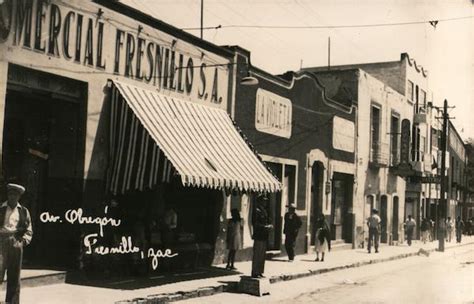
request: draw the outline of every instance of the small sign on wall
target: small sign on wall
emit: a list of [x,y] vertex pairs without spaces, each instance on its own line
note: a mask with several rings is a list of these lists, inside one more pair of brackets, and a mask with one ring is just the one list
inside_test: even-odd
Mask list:
[[286,138],[290,138],[292,129],[292,104],[290,100],[266,90],[258,88],[256,95],[255,127],[258,131]]

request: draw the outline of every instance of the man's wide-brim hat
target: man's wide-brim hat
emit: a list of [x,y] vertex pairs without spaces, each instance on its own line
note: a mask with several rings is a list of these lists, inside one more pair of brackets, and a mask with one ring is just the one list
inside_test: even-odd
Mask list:
[[373,214],[374,213],[378,213],[378,210],[374,208],[375,209],[372,209]]
[[292,203],[290,205],[289,203],[286,207],[289,209],[296,209],[296,205]]
[[25,191],[26,190],[24,186],[18,184],[10,183],[8,184],[7,185],[7,191],[15,191],[19,193],[19,194],[23,194]]

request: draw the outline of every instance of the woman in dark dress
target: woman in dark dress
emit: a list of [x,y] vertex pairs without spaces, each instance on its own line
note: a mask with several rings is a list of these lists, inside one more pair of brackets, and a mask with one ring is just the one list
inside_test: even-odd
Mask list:
[[316,257],[315,261],[320,261],[319,257],[319,253],[321,253],[321,262],[324,262],[324,257],[326,252],[330,251],[331,247],[330,242],[330,233],[329,226],[326,221],[323,214],[318,216],[315,225],[315,231],[316,229],[315,238],[315,245]]

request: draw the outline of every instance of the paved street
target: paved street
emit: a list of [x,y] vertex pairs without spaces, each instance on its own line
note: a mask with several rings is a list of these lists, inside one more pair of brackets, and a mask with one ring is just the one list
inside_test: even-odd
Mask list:
[[[459,291],[461,298],[474,300],[472,292],[473,280],[473,264],[460,264],[464,262],[473,261],[474,237],[464,237],[462,247],[448,249],[443,253],[432,253],[428,258],[423,256],[403,259],[321,274],[306,278],[271,284],[271,295],[260,298],[241,294],[223,293],[212,296],[183,301],[179,303],[242,303],[246,302],[279,303],[286,303],[291,300],[301,303],[310,303],[316,301],[324,303],[374,303],[366,301],[365,292],[370,291],[371,296],[379,302],[386,298],[387,303],[413,303],[414,295],[409,292],[409,286],[415,287],[414,291],[418,290],[417,286],[424,286],[417,282],[406,282],[406,278],[423,271],[423,277],[436,278],[436,280],[426,282],[421,294],[430,294],[430,289],[435,289],[441,293]],[[22,288],[21,295],[22,303],[79,303],[113,303],[120,300],[132,299],[155,294],[194,290],[199,288],[218,285],[224,282],[239,282],[240,276],[250,273],[251,261],[237,262],[238,272],[227,272],[220,267],[216,267],[216,271],[221,269],[222,275],[215,277],[208,277],[185,280],[177,277],[174,282],[139,288],[121,288],[117,286],[84,286],[64,283],[38,287]],[[367,254],[366,249],[346,250],[330,252],[324,263],[314,262],[314,254],[297,256],[295,263],[287,263],[285,257],[267,261],[265,275],[271,277],[301,273],[327,268],[346,266],[356,263],[366,263],[373,260],[390,259],[401,254],[416,253],[420,248],[429,249],[436,248],[437,242],[423,244],[417,240],[410,248],[405,244],[398,246],[382,246],[379,254]],[[464,285],[457,284],[456,289],[439,288],[446,285],[450,286],[458,282],[462,282],[461,277],[468,277]],[[120,283],[134,285],[134,280]],[[407,301],[400,301],[406,292]],[[359,290],[364,293],[353,294],[354,290]],[[448,243],[447,247],[455,246],[455,243]],[[438,303],[450,303],[444,301],[442,297]],[[401,288],[407,288],[402,295]]]
[[182,301],[183,304],[202,303],[302,303],[458,303],[474,303],[474,246],[470,245],[449,250],[444,253],[432,252],[429,257],[419,256],[347,270],[333,272],[321,275],[271,285],[271,295],[259,298],[240,294],[220,294],[212,297]]

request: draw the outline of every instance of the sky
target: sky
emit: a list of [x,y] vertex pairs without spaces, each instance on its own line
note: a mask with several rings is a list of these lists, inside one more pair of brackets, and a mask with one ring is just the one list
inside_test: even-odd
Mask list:
[[[204,27],[215,27],[219,25],[272,26],[301,27],[292,29],[272,28],[236,27],[204,30],[204,39],[218,45],[238,45],[251,51],[251,64],[276,75],[290,70],[297,71],[301,67],[326,66],[328,61],[328,36],[331,40],[331,65],[350,64],[400,60],[400,54],[406,52],[429,72],[429,89],[432,93],[434,104],[441,106],[445,98],[454,109],[449,110],[452,121],[463,139],[474,138],[474,17],[474,0],[270,0],[204,0]],[[181,29],[200,28],[200,0],[119,0]],[[422,22],[418,24],[341,28],[300,28],[303,27],[405,23],[406,22]],[[424,21],[440,20],[435,27]],[[197,36],[201,35],[199,30],[186,30]]]

